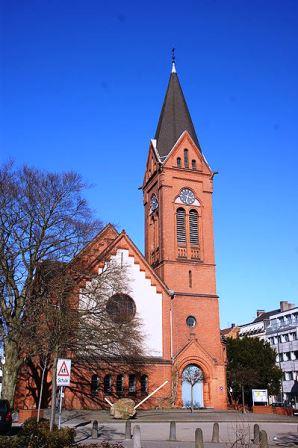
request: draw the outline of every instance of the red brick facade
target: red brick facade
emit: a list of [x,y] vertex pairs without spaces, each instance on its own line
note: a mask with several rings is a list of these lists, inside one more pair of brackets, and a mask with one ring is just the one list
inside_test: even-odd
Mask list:
[[[101,253],[108,259],[119,250],[126,250],[138,265],[150,282],[162,296],[162,356],[158,359],[150,358],[145,366],[136,366],[136,402],[167,380],[168,384],[144,404],[143,408],[158,407],[182,407],[182,372],[189,365],[197,365],[203,372],[203,388],[204,406],[225,410],[227,402],[225,359],[224,347],[220,338],[218,300],[216,290],[212,202],[213,182],[213,173],[190,132],[184,130],[169,153],[161,158],[155,146],[157,141],[153,139],[150,145],[143,185],[145,222],[145,258],[138,250],[125,232],[118,234],[110,224],[80,255],[80,259],[96,272]],[[124,395],[128,394],[128,379],[130,372],[125,367],[115,363],[104,370],[100,364],[98,378],[100,387],[96,398],[90,394],[91,372],[79,371],[72,378],[72,387],[66,390],[65,404],[69,408],[96,408],[108,406],[104,400],[106,394],[102,385],[107,372],[111,374],[111,400],[115,401],[117,376],[121,372],[124,376]],[[19,384],[17,403],[22,408],[29,407],[33,404],[26,386],[31,380],[28,378]],[[185,213],[183,241],[179,241],[177,225],[177,209]],[[192,191],[194,198],[193,203],[189,205],[181,201],[181,191],[184,187]],[[145,372],[148,378],[148,386],[146,392],[141,390],[141,377]],[[196,319],[196,325],[192,327],[187,325],[186,320],[190,315]],[[158,205],[152,209],[152,196],[155,196]],[[196,215],[195,224],[191,224],[191,213]]]

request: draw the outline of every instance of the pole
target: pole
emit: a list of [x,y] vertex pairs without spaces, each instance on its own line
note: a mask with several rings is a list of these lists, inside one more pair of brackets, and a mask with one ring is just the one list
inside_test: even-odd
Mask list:
[[58,426],[59,431],[61,428],[61,421],[62,407],[63,393],[63,389],[64,389],[62,385],[60,388],[59,386],[59,409]]
[[43,364],[42,375],[40,389],[39,396],[38,407],[37,418],[37,422],[39,422],[40,418],[40,414],[42,399],[43,391],[44,381],[45,371],[47,366],[47,362],[45,360],[44,366]]

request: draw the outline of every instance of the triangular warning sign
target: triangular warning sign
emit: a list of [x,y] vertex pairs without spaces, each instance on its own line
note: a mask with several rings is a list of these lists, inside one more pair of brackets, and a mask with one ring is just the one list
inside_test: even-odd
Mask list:
[[59,376],[68,376],[70,375],[66,364],[65,361],[64,361],[61,366],[58,373]]

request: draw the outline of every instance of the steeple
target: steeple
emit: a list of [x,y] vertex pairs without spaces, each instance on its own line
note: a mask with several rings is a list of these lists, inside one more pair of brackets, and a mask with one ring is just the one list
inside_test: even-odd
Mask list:
[[199,150],[201,151],[193,123],[186,103],[176,70],[175,58],[173,53],[172,60],[172,69],[167,90],[160,115],[158,124],[155,135],[155,138],[157,142],[157,149],[159,154],[162,159],[166,157],[183,132],[187,130],[196,144]]

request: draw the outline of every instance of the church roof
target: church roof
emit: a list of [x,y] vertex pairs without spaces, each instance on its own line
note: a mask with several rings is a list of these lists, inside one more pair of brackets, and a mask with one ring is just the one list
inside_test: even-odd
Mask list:
[[174,65],[171,73],[167,90],[160,115],[158,124],[155,135],[155,139],[157,142],[157,150],[161,159],[165,158],[169,153],[176,142],[183,132],[187,130],[201,152],[201,150],[195,130],[188,108]]

